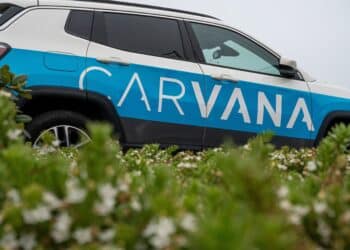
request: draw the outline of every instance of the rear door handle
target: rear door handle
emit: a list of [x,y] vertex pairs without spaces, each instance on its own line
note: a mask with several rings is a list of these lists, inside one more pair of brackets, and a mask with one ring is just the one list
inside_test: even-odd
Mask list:
[[215,75],[211,75],[212,78],[219,81],[228,81],[234,83],[238,83],[240,80],[231,76],[232,75],[226,74],[221,74],[217,75],[213,74]]
[[96,60],[101,63],[104,64],[116,64],[124,66],[129,66],[131,63],[130,62],[125,60],[118,57],[110,57],[106,58],[97,58]]

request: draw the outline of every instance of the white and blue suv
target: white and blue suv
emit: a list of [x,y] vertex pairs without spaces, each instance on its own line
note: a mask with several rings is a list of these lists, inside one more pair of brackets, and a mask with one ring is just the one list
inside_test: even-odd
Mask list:
[[135,147],[149,143],[157,143],[163,146],[178,145],[183,148],[197,149],[218,146],[228,137],[238,144],[245,143],[249,138],[265,131],[271,131],[275,134],[274,143],[278,145],[315,146],[335,124],[350,121],[350,91],[338,89],[315,81],[297,67],[295,62],[284,58],[269,48],[242,32],[226,25],[216,18],[201,14],[153,6],[110,1],[38,0],[0,0],[0,65],[9,65],[16,74],[28,75],[28,85],[32,92],[33,99],[21,101],[21,109],[33,118],[27,129],[34,143],[38,144],[44,134],[50,131],[54,133],[61,146],[77,146],[79,136],[89,136],[84,132],[86,122],[90,120],[106,121],[111,123],[120,137],[121,143],[127,147]]

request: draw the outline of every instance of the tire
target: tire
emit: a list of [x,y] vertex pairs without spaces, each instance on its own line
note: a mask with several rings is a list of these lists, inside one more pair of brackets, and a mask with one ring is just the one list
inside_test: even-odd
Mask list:
[[45,113],[39,115],[33,118],[32,122],[27,125],[26,130],[29,136],[29,141],[32,142],[34,147],[40,147],[41,139],[44,133],[50,132],[55,135],[57,146],[62,147],[77,147],[83,145],[79,138],[81,137],[81,140],[91,140],[86,131],[86,126],[88,119],[84,116],[78,113],[62,110],[56,110]]

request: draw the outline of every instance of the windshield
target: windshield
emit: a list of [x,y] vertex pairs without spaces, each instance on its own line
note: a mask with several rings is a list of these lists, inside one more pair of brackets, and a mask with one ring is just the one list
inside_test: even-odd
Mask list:
[[21,11],[23,10],[23,8],[15,5],[9,4],[0,4],[0,26],[4,24],[6,22],[11,18],[17,14]]

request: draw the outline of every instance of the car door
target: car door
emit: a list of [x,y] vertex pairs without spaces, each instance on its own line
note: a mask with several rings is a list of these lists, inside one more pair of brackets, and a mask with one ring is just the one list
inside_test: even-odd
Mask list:
[[28,76],[28,87],[58,87],[77,88],[80,74],[85,68],[85,57],[89,42],[89,34],[91,30],[92,20],[92,16],[91,12],[85,11],[72,11],[68,9],[44,8],[38,9],[31,9],[24,12],[21,18],[14,20],[13,24],[1,32],[1,41],[9,44],[12,48],[9,55],[2,63],[10,65],[13,71],[19,74],[24,74]]
[[200,65],[205,75],[206,81],[207,97],[213,97],[210,100],[212,104],[207,106],[207,119],[204,146],[218,146],[227,139],[232,139],[238,144],[246,143],[248,139],[262,132],[269,131],[275,133],[274,142],[279,145],[290,145],[303,146],[310,138],[310,133],[314,130],[312,118],[310,92],[307,84],[299,74],[293,79],[289,79],[282,76],[279,69],[279,57],[253,40],[242,34],[229,28],[201,23],[188,23],[187,26],[199,57]]
[[82,78],[81,87],[108,97],[113,102],[122,125],[125,143],[131,145],[136,145],[148,143],[156,143],[164,145],[173,145],[202,147],[204,130],[194,109],[195,102],[194,93],[189,90],[192,81],[203,82],[203,74],[198,64],[189,61],[190,56],[186,44],[191,42],[183,36],[184,24],[178,20],[139,14],[108,12],[97,12],[95,14],[93,36],[87,54],[87,68]]

